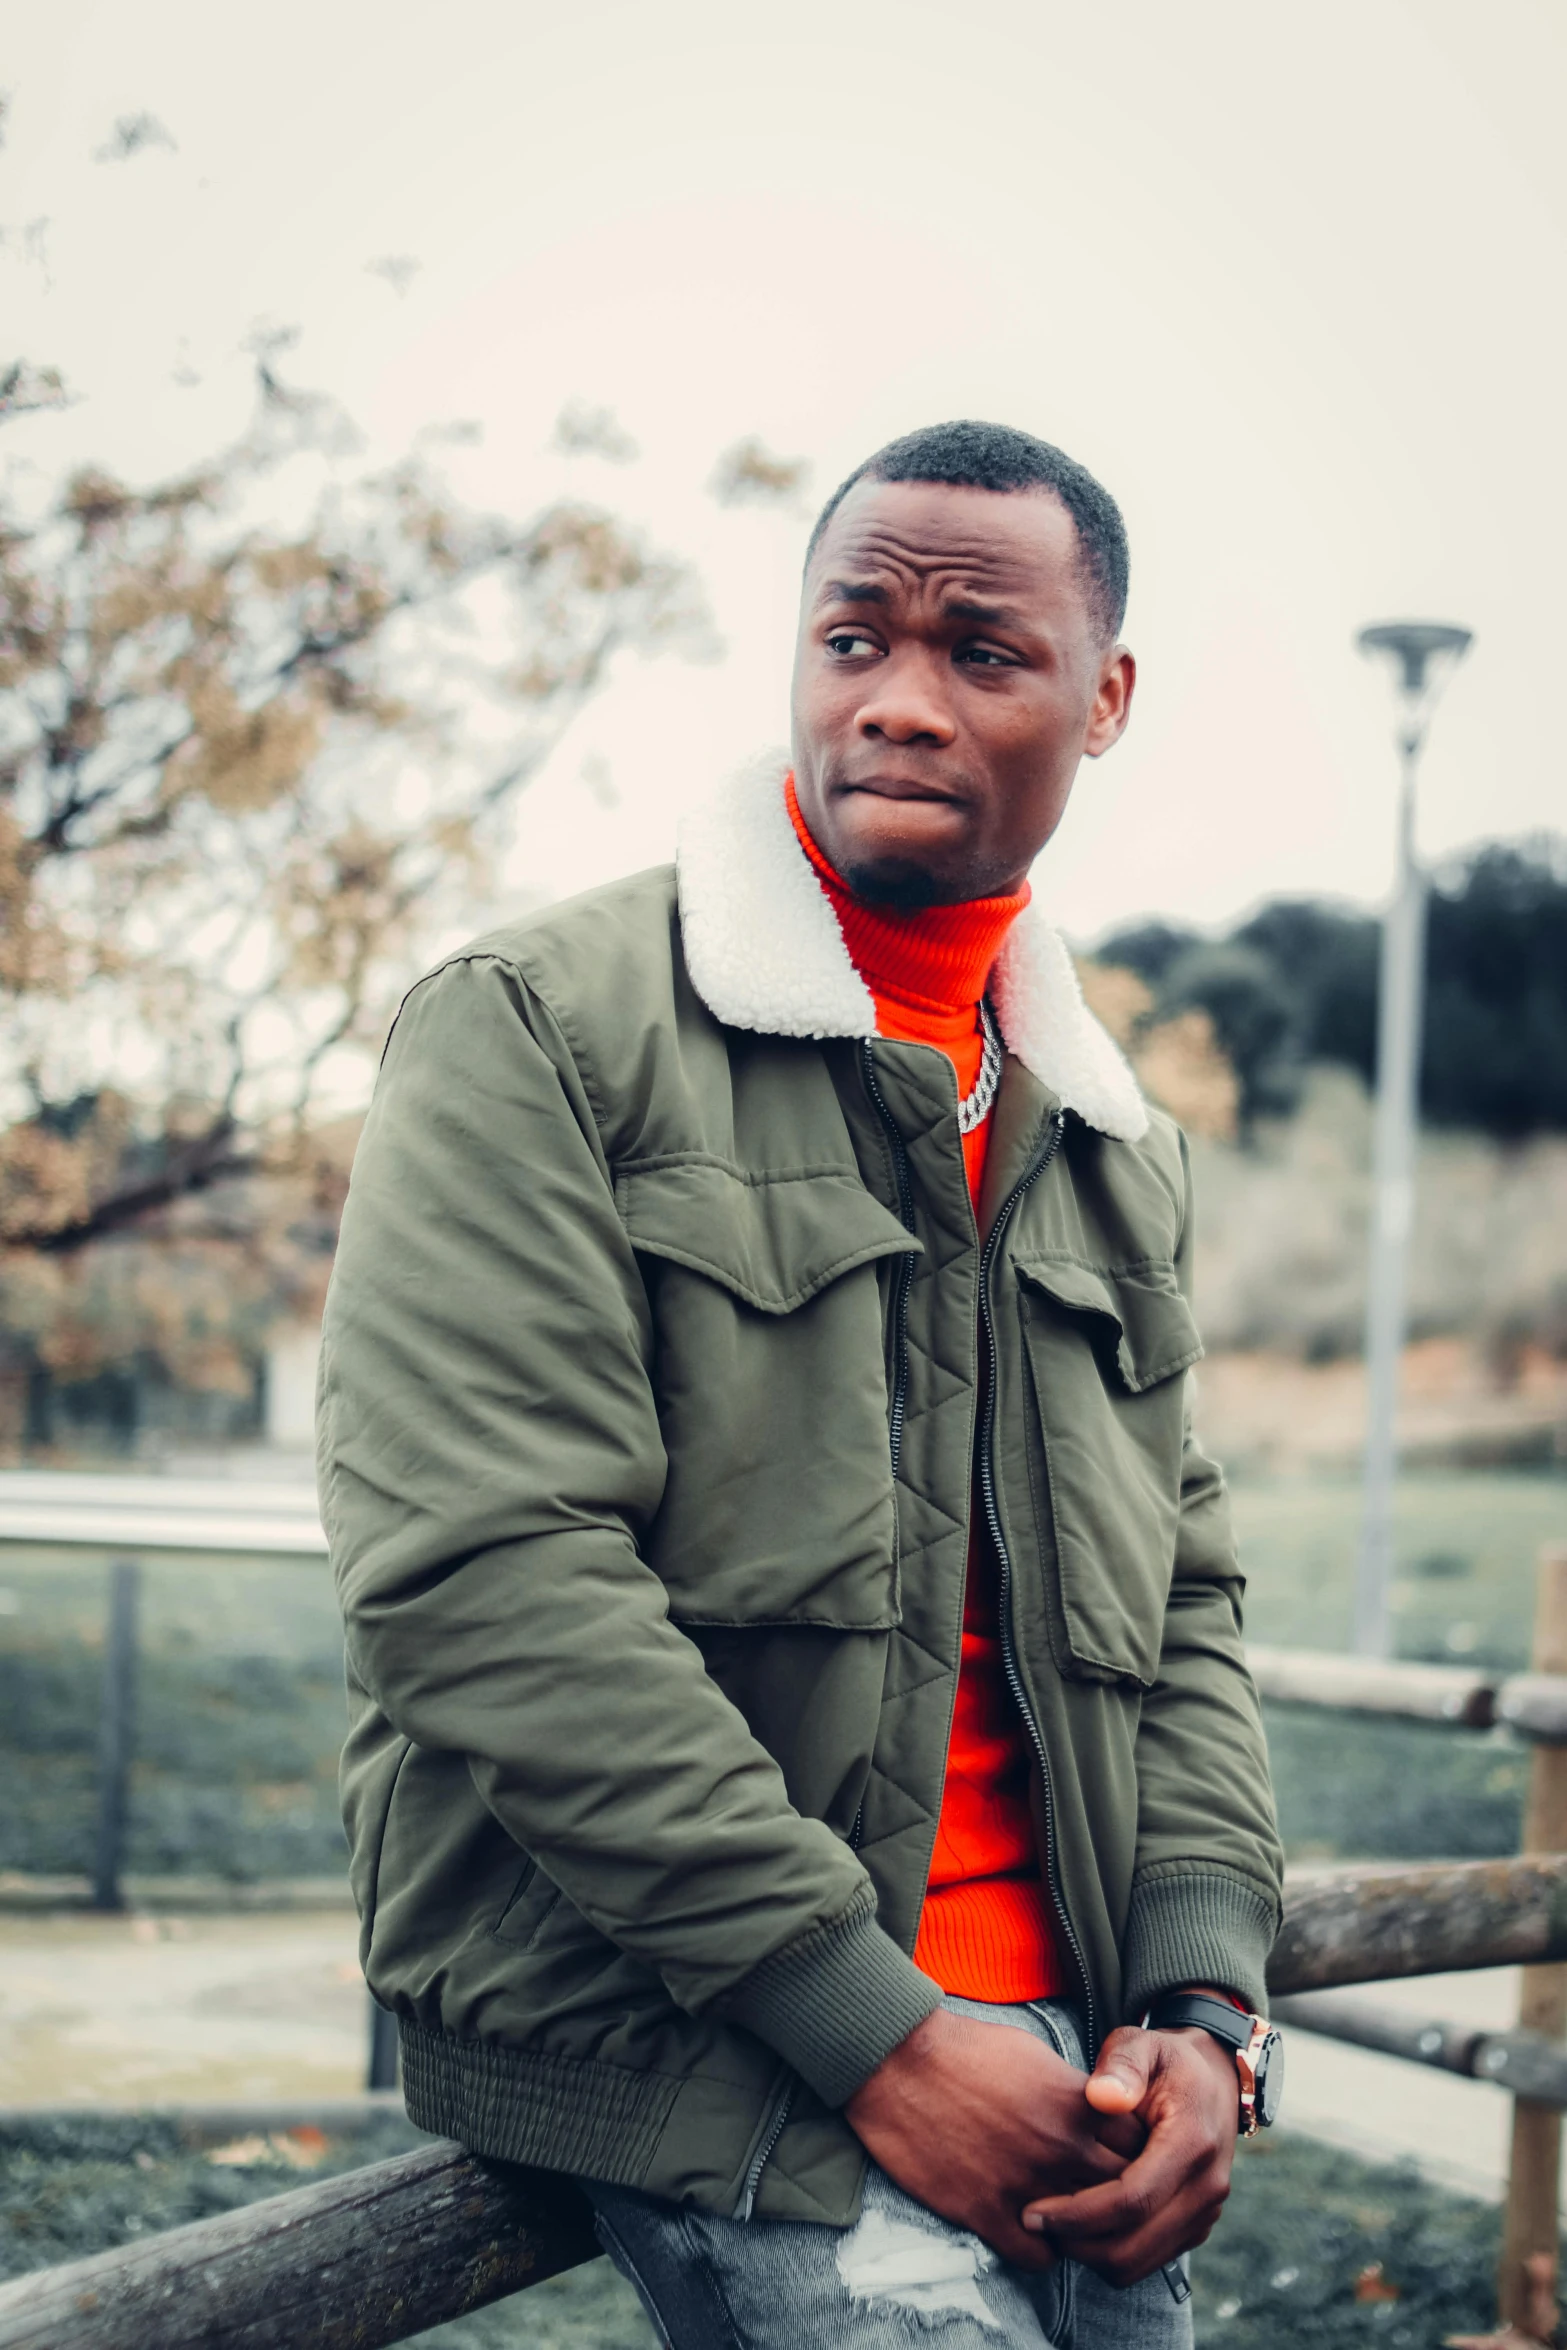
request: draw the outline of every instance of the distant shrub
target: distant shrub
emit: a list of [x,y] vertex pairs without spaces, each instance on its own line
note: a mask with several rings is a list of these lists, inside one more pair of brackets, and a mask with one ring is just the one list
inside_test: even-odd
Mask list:
[[[1525,846],[1489,845],[1436,875],[1428,904],[1426,1011],[1421,1074],[1422,1115],[1433,1125],[1473,1128],[1510,1141],[1544,1131],[1567,1131],[1567,843],[1544,837]],[[1309,1064],[1342,1063],[1372,1083],[1375,1068],[1380,924],[1370,916],[1322,901],[1277,899],[1217,940],[1160,920],[1114,931],[1097,950],[1099,963],[1132,969],[1152,990],[1154,1020],[1204,1010],[1239,1082],[1242,1125],[1293,1108]]]

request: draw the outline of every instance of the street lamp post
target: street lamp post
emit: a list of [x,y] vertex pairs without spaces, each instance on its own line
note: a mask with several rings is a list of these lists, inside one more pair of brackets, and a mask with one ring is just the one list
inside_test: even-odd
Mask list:
[[1426,881],[1416,855],[1415,826],[1418,765],[1439,691],[1471,643],[1470,631],[1445,624],[1405,622],[1367,627],[1355,639],[1362,654],[1390,657],[1398,669],[1400,782],[1395,883],[1382,931],[1373,1158],[1373,1186],[1365,1341],[1368,1392],[1362,1524],[1354,1609],[1354,1647],[1361,1654],[1384,1657],[1390,1650],[1397,1389],[1405,1322],[1407,1253],[1412,1221],[1424,972]]

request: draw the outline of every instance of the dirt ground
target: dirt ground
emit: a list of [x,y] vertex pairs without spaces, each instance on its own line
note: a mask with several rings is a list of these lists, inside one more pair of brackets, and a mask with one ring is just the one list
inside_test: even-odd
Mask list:
[[357,1956],[355,1919],[344,1909],[286,1917],[0,1917],[0,2106],[177,2104],[188,2101],[341,2098],[365,2087],[369,2005]]
[[[1522,1346],[1499,1362],[1496,1351],[1461,1337],[1440,1335],[1411,1344],[1404,1352],[1400,1377],[1399,1436],[1404,1456],[1492,1462],[1523,1457],[1545,1461],[1567,1452],[1567,1362],[1539,1346]],[[1356,1465],[1364,1442],[1366,1396],[1364,1364],[1354,1357],[1315,1363],[1277,1351],[1212,1351],[1196,1375],[1205,1440],[1232,1471],[1254,1474],[1294,1474]]]

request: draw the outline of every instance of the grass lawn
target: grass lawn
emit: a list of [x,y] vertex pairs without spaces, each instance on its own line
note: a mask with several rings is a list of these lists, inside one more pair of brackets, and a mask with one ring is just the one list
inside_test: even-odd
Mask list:
[[[1268,1726],[1282,1827],[1290,1857],[1477,1858],[1518,1849],[1528,1752],[1501,1732],[1485,1735],[1294,1708],[1270,1708]],[[1567,1540],[1567,1476],[1532,1473],[1431,1471],[1406,1475],[1399,1494],[1394,1600],[1397,1652],[1407,1658],[1516,1667],[1528,1661],[1538,1554],[1546,1542]],[[1260,1643],[1334,1649],[1348,1646],[1360,1497],[1358,1479],[1238,1482],[1233,1500],[1248,1579],[1247,1630]]]
[[[1479,2330],[1491,2321],[1498,2224],[1495,2211],[1424,2185],[1409,2169],[1375,2169],[1284,2134],[1241,2153],[1231,2204],[1214,2238],[1193,2257],[1197,2340],[1210,2350],[1353,2350],[1364,2344],[1427,2350],[1451,2330]],[[269,2149],[240,2164],[186,2147],[166,2122],[85,2120],[12,2127],[0,2137],[0,2276],[76,2257],[226,2210],[301,2183],[299,2173]],[[438,2350],[652,2350],[653,2334],[628,2286],[601,2260],[419,2338]],[[396,2153],[415,2140],[407,2126],[387,2119],[354,2136],[308,2149],[317,2176]]]
[[[1400,1482],[1396,1518],[1398,1572],[1393,1595],[1398,1654],[1412,1658],[1519,1666],[1527,1662],[1538,1554],[1546,1542],[1567,1542],[1567,1472],[1425,1470],[1408,1472]],[[1237,1480],[1233,1490],[1235,1515],[1248,1582],[1248,1633],[1262,1643],[1341,1650],[1349,1645],[1360,1501],[1359,1478],[1318,1476],[1309,1479]]]
[[[191,1555],[148,1559],[142,1579],[136,1745],[127,1866],[135,1874],[214,1874],[240,1880],[341,1873],[347,1858],[337,1810],[336,1769],[345,1720],[340,1629],[329,1577],[321,1560],[239,1562]],[[83,1872],[91,1863],[107,1560],[8,1549],[0,1558],[0,1867],[47,1874]]]

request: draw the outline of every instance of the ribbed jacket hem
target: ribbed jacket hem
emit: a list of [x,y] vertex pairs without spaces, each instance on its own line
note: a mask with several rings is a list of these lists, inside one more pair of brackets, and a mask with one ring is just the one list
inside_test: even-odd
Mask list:
[[941,1988],[919,1970],[876,1922],[872,1898],[866,1895],[831,1923],[817,1928],[764,1961],[722,2001],[722,2011],[774,2047],[830,2108],[840,2107],[883,2061],[941,2003]]
[[400,2020],[403,2091],[409,2118],[434,2135],[455,2137],[469,2151],[502,2160],[569,2172],[611,2184],[638,2186],[646,2173],[681,2086],[677,2078],[522,2050],[498,2041],[466,2040],[427,2030],[405,2017]]
[[1123,2016],[1136,2022],[1160,1991],[1203,1983],[1234,1992],[1256,2011],[1266,2007],[1265,1964],[1277,1932],[1278,1908],[1251,1881],[1226,1871],[1198,1871],[1176,1864],[1135,1881],[1123,1946]]

